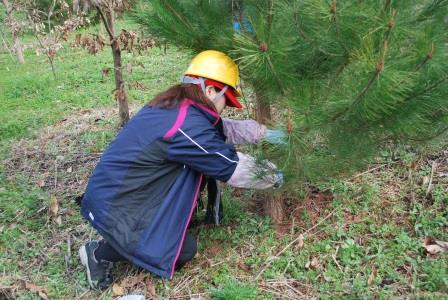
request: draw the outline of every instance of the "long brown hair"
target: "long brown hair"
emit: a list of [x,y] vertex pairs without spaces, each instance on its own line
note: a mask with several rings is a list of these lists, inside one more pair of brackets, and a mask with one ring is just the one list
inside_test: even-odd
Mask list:
[[149,106],[155,106],[168,109],[177,107],[181,103],[187,98],[206,106],[215,112],[217,112],[215,106],[212,101],[210,101],[198,86],[194,84],[178,84],[171,87],[167,90],[158,94],[150,101],[148,103]]

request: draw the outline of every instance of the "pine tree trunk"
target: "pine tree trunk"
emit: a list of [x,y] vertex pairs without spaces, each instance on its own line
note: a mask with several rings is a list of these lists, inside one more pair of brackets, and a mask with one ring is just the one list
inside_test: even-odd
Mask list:
[[16,21],[14,19],[12,15],[12,8],[8,0],[3,0],[3,3],[6,9],[6,17],[9,24],[12,35],[14,52],[16,53],[17,60],[20,64],[24,64],[25,62],[24,58],[22,45],[18,35],[19,33],[18,25]]
[[264,124],[268,124],[271,120],[271,111],[270,106],[265,96],[264,96],[262,92],[256,92],[256,105],[255,109],[256,119],[259,123]]
[[263,194],[261,194],[263,201],[263,210],[266,215],[270,216],[274,224],[275,225],[279,225],[283,223],[284,215],[284,202],[281,196],[281,195],[276,194],[271,192],[264,192],[264,196]]
[[[283,200],[281,197],[277,197],[270,192],[257,191],[258,196],[257,198],[263,199],[263,209],[266,215],[270,216],[272,219],[274,224],[278,225],[282,223],[284,216],[284,209]],[[272,118],[270,105],[265,96],[263,92],[257,90],[256,95],[256,119],[259,123],[264,124],[268,124]]]
[[115,94],[116,101],[118,102],[120,124],[118,125],[122,126],[128,122],[129,118],[129,111],[126,91],[125,90],[125,84],[123,78],[122,68],[121,51],[120,45],[118,39],[115,34],[114,21],[114,12],[112,7],[109,7],[106,12],[106,24],[109,34],[111,38],[111,46],[114,63],[114,72],[116,89]]

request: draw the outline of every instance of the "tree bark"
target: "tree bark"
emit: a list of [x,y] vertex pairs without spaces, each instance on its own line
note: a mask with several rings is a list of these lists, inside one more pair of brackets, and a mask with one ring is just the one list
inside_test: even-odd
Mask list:
[[19,30],[17,22],[13,19],[12,13],[13,9],[8,1],[9,0],[3,0],[3,3],[6,9],[6,18],[10,28],[13,40],[13,45],[14,51],[16,54],[17,60],[20,64],[24,64],[25,63],[22,44],[19,37]]
[[257,93],[256,91],[256,105],[255,110],[256,120],[260,123],[265,125],[271,121],[271,111],[270,106],[266,98],[263,93],[263,92],[258,91]]
[[[283,200],[281,197],[275,196],[272,192],[262,191],[258,191],[259,197],[260,199],[264,199],[263,206],[265,213],[271,217],[275,225],[278,225],[282,223],[284,216],[284,209]],[[270,105],[266,97],[262,91],[258,91],[254,94],[256,94],[256,108],[255,106],[256,119],[259,123],[267,125],[272,120],[271,109]]]
[[[123,78],[122,65],[121,54],[121,50],[119,42],[118,37],[115,36],[115,32],[114,21],[115,23],[113,7],[110,6],[106,8],[105,19],[104,17],[103,21],[110,37],[111,46],[114,64],[114,68],[115,84],[116,88],[115,93],[115,98],[118,104],[120,124],[118,125],[122,126],[126,124],[129,119],[129,110],[126,91],[125,90],[125,84]],[[99,12],[101,15],[101,11],[99,8]]]
[[283,223],[285,213],[284,210],[284,203],[283,198],[279,195],[272,192],[265,192],[262,199],[264,200],[263,205],[263,209],[265,214],[271,217],[272,220],[274,225],[279,225]]

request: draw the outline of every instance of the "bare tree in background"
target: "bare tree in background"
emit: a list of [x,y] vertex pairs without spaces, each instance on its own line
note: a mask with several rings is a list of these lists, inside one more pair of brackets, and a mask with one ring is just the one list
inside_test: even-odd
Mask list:
[[14,52],[16,53],[17,61],[21,64],[25,63],[22,44],[19,37],[21,31],[21,27],[18,21],[14,19],[13,13],[15,9],[13,5],[10,4],[8,0],[2,0],[4,5],[6,9],[6,22],[11,31],[12,36],[13,40],[13,44]]
[[[27,16],[30,26],[39,45],[35,48],[37,56],[41,53],[46,55],[51,66],[52,72],[55,79],[57,78],[54,61],[59,50],[63,48],[62,41],[67,41],[69,34],[84,24],[89,22],[87,19],[81,16],[71,15],[69,10],[69,6],[65,0],[54,0],[51,6],[45,11],[41,9],[32,2],[28,4],[27,11]],[[56,25],[52,25],[53,18],[58,16],[64,16],[64,21]]]
[[125,9],[129,8],[127,1],[111,0],[95,0],[91,2],[98,12],[109,36],[112,52],[114,64],[115,87],[115,98],[118,104],[119,112],[120,126],[123,126],[129,119],[129,110],[127,96],[125,89],[125,83],[123,77],[122,67],[121,50],[119,39],[119,35],[116,34],[115,27],[115,11],[125,10]]
[[90,7],[90,3],[89,0],[73,0],[72,6],[72,10],[75,15],[87,15],[88,11]]

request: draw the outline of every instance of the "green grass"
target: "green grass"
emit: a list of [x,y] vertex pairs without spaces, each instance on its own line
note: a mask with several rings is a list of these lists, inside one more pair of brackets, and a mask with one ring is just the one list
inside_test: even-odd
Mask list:
[[[350,180],[335,179],[320,183],[319,188],[332,190],[335,199],[320,209],[318,218],[312,211],[303,210],[284,236],[277,235],[269,219],[250,212],[247,204],[251,201],[251,191],[239,197],[232,196],[230,189],[225,190],[225,220],[221,227],[198,227],[193,230],[199,241],[199,255],[170,281],[151,277],[158,297],[164,299],[176,295],[198,294],[216,299],[275,299],[281,296],[289,300],[300,293],[324,299],[418,298],[427,299],[448,298],[448,256],[442,254],[433,259],[427,257],[421,242],[426,236],[448,242],[448,202],[446,177],[437,177],[430,198],[426,197],[427,184],[420,182],[431,175],[431,165],[414,150],[397,150],[396,154],[385,153],[380,162],[385,167]],[[59,183],[87,180],[91,165],[79,166],[77,159],[102,152],[116,134],[116,115],[110,112],[101,119],[87,122],[81,118],[84,113],[114,107],[113,92],[114,84],[112,75],[102,82],[100,69],[111,66],[112,59],[109,48],[93,57],[81,49],[71,49],[66,46],[58,55],[55,62],[58,79],[54,80],[46,58],[27,50],[25,65],[20,66],[6,53],[0,53],[0,120],[0,159],[9,161],[14,154],[21,163],[32,162],[38,167],[36,158],[26,156],[33,149],[45,152],[44,160],[50,168],[34,171],[29,174],[16,173],[3,164],[0,170],[0,263],[2,275],[0,286],[9,287],[3,291],[20,299],[39,299],[37,293],[27,288],[25,282],[32,283],[45,289],[51,299],[74,299],[82,295],[87,299],[114,299],[112,290],[102,293],[88,291],[85,275],[77,257],[77,249],[90,238],[95,238],[96,234],[81,217],[73,200],[75,189],[56,188],[50,180],[42,187],[35,184],[34,177],[53,178],[56,167]],[[125,73],[126,82],[142,82],[148,90],[129,90],[129,101],[137,109],[158,92],[176,82],[188,63],[188,54],[169,46],[167,56],[156,47],[144,55],[123,53],[123,62],[133,64],[133,74]],[[67,129],[67,145],[55,139],[42,142],[40,133],[55,130],[62,127]],[[139,274],[141,270],[122,263],[116,270],[117,283],[122,284],[125,279]],[[48,211],[52,197],[58,198],[62,225],[56,225]],[[315,229],[304,236],[303,248],[293,245],[277,256],[288,243],[316,224]],[[73,163],[54,167],[58,155],[63,155]],[[76,134],[69,131],[78,124],[88,124],[89,128]],[[126,286],[126,292],[144,292],[142,285]],[[23,141],[27,142],[23,152],[12,151],[12,147]],[[446,138],[430,151],[434,154],[446,146]],[[409,164],[418,160],[418,167],[410,171]],[[71,156],[70,147],[83,150]],[[122,26],[133,28],[133,23],[125,22]],[[64,126],[65,119],[74,121]],[[330,217],[317,225],[326,215]],[[263,273],[255,280],[261,269]],[[413,180],[408,180],[411,171]]]

